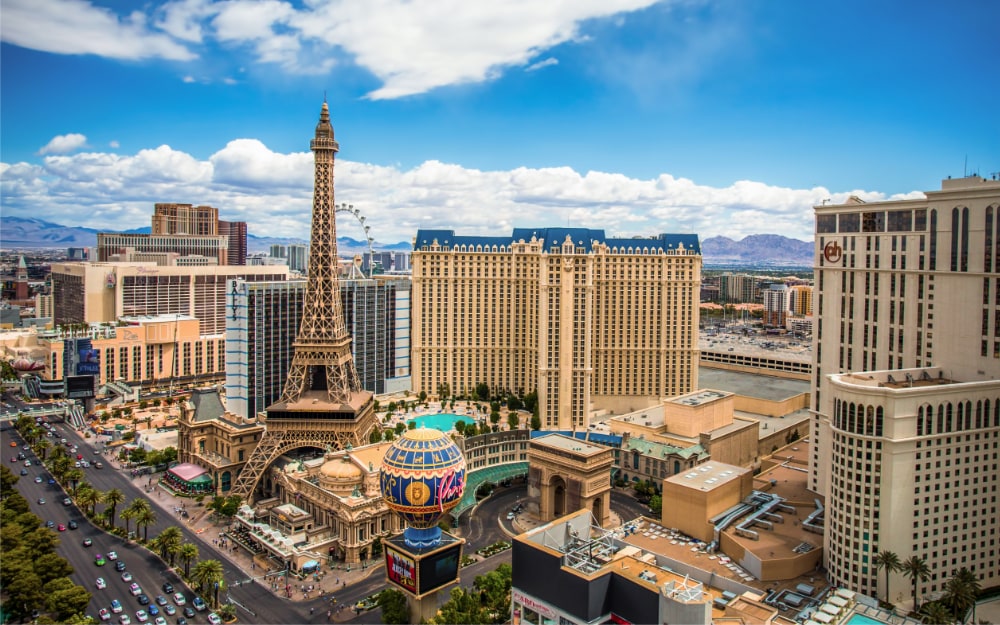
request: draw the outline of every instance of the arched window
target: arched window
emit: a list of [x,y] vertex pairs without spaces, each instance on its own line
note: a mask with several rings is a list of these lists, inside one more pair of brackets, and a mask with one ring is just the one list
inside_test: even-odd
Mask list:
[[962,211],[962,219],[961,246],[960,263],[962,272],[968,272],[969,242],[969,208],[965,207]]
[[985,233],[984,266],[984,271],[989,272],[993,271],[994,254],[993,243],[993,206],[988,206],[985,212]]
[[834,414],[834,428],[842,429],[840,409],[841,409],[841,399],[835,399]]
[[982,421],[983,409],[983,401],[978,399],[976,407],[976,412],[975,425],[976,429],[983,427]]
[[882,436],[883,434],[884,412],[883,407],[879,406],[876,408],[875,419],[875,436]]
[[933,431],[933,413],[934,411],[932,406],[928,405],[926,408],[925,417],[924,430],[924,434],[927,435],[931,434]]
[[959,245],[959,238],[961,226],[959,209],[957,207],[952,209],[951,218],[951,240],[950,263],[950,270],[953,272],[958,272],[959,262],[958,263],[960,243]]
[[937,424],[936,433],[941,434],[945,432],[944,413],[944,408],[943,404],[939,404],[937,415]]
[[847,430],[853,433],[856,431],[855,410],[855,403],[850,403],[848,407],[848,425]]
[[937,240],[937,210],[933,208],[930,212],[929,260],[929,270],[936,270]]
[[874,406],[868,405],[865,412],[864,435],[871,436],[874,432]]
[[964,429],[968,430],[972,429],[972,406],[971,401],[966,400],[965,405],[965,427]]
[[916,429],[917,436],[922,436],[924,433],[924,423],[925,411],[924,406],[920,406],[918,409]]
[[674,474],[678,474],[680,472],[681,468],[680,462],[675,460],[673,464],[673,472]]
[[953,404],[949,403],[945,407],[946,412],[945,415],[945,432],[950,433],[954,431],[954,423],[953,419],[954,415],[954,409]]

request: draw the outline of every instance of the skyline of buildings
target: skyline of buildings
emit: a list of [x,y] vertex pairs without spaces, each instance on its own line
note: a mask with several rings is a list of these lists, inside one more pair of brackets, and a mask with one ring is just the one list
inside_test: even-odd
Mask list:
[[[1000,428],[1000,183],[975,176],[945,181],[925,198],[873,203],[852,198],[846,203],[817,205],[815,286],[774,284],[763,290],[765,324],[785,326],[785,313],[813,310],[815,327],[808,480],[810,490],[824,498],[827,511],[823,551],[830,581],[867,594],[879,594],[881,580],[872,558],[879,550],[919,556],[935,570],[920,591],[933,595],[962,566],[971,567],[987,585],[997,581],[997,452]],[[323,293],[304,322],[329,343],[326,351],[300,339],[313,350],[277,403],[280,418],[294,420],[296,393],[332,391],[316,372],[332,357],[340,368],[353,361],[343,336],[376,353],[394,352],[386,338],[367,341],[362,330],[384,322],[395,331],[389,303],[411,313],[412,391],[436,394],[446,384],[451,394],[470,393],[483,381],[494,391],[537,392],[543,430],[587,430],[595,418],[629,412],[698,390],[698,301],[702,264],[696,235],[660,235],[651,238],[611,239],[599,230],[575,228],[515,229],[510,237],[457,236],[453,230],[419,230],[414,239],[411,295],[394,292],[380,299],[365,285],[338,284],[335,236],[320,240],[328,263],[310,257],[310,285],[319,264],[325,272],[317,287]],[[239,304],[230,291],[239,275],[227,266],[166,266],[99,262],[53,264],[52,299],[56,323],[133,321],[143,327],[142,315],[152,315],[161,344],[173,314],[174,344],[181,315],[189,315],[199,338],[221,334],[227,309]],[[107,378],[163,374],[162,353],[135,345],[105,349],[102,365]],[[194,341],[170,356],[172,376],[218,374],[221,346]],[[208,213],[165,215],[159,229],[198,229]],[[332,202],[332,154],[337,143],[317,131],[317,140],[331,153],[327,175],[317,163],[317,183],[329,179]],[[288,267],[247,268],[243,280],[262,281],[269,275],[287,276]],[[725,286],[726,297],[746,296],[746,281],[734,275]],[[325,376],[349,389],[356,372],[342,370]],[[364,409],[352,392],[340,398],[361,420]],[[885,532],[900,519],[913,519],[909,532]]]

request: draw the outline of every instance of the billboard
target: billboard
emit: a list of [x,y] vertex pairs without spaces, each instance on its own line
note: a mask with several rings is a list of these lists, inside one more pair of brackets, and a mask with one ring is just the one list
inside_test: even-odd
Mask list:
[[79,359],[76,366],[76,375],[100,375],[100,370],[99,355],[99,351],[88,347],[79,350]]
[[65,396],[70,399],[82,399],[93,398],[95,395],[94,386],[95,388],[95,380],[94,376],[88,375],[68,376],[65,379]]
[[388,580],[398,586],[403,590],[416,595],[416,566],[413,558],[388,545],[385,545],[386,572]]
[[419,564],[419,594],[423,595],[448,584],[453,583],[457,580],[462,548],[462,543],[458,541],[420,559]]

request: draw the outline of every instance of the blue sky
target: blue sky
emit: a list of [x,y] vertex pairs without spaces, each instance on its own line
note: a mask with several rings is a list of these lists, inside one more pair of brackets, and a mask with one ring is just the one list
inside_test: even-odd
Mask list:
[[[811,239],[813,206],[825,200],[904,198],[939,188],[942,177],[1000,171],[1000,86],[995,67],[1000,54],[1000,2],[723,0],[512,0],[501,3],[461,0],[152,0],[4,0],[0,28],[0,186],[3,216],[38,217],[59,223],[106,229],[147,227],[154,202],[177,202],[217,206],[223,219],[248,221],[251,234],[306,238],[313,172],[308,145],[325,93],[339,143],[336,199],[359,206],[377,242],[409,241],[418,227],[453,228],[465,234],[505,234],[515,227],[568,225],[601,228],[617,236],[691,231],[703,237],[773,233]],[[344,222],[339,233],[360,238],[360,226]]]

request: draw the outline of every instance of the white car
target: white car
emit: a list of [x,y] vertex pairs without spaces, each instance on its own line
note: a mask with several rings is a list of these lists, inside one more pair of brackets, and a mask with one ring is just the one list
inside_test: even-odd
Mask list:
[[186,604],[186,600],[184,595],[180,592],[173,593],[173,600],[177,606],[182,606]]
[[136,619],[141,623],[148,621],[148,616],[146,612],[140,609],[136,613]]
[[139,596],[143,591],[138,583],[132,583],[129,588],[130,592],[133,596]]
[[107,586],[107,584],[103,577],[100,577],[96,579],[96,585],[97,589],[105,589]]
[[119,621],[121,625],[131,625],[131,619],[129,615],[127,614],[121,614],[119,617]]
[[167,622],[165,618],[161,616],[157,616],[154,621],[154,625],[167,625]]
[[107,608],[101,608],[99,611],[99,617],[101,621],[109,621],[111,618],[111,614]]
[[109,551],[107,554],[107,559],[111,561],[114,561],[118,559],[118,554],[114,551]]
[[221,625],[222,621],[220,617],[213,612],[208,614],[208,622],[212,625]]

